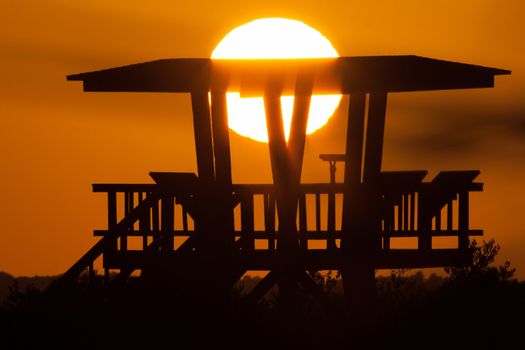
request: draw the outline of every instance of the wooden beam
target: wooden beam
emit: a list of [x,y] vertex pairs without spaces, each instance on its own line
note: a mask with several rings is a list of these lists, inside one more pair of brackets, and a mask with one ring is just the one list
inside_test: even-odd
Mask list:
[[227,113],[226,90],[212,90],[211,95],[212,128],[213,138],[213,150],[215,158],[215,173],[217,184],[220,186],[226,186],[227,188],[231,188],[232,181],[231,172],[231,161]]
[[383,144],[384,136],[385,118],[387,98],[386,92],[370,93],[369,106],[365,154],[363,173],[363,182],[372,182],[376,185],[379,181],[381,169]]
[[279,247],[286,249],[291,248],[297,245],[297,231],[295,213],[292,208],[296,208],[297,196],[297,186],[295,181],[295,177],[291,168],[285,137],[280,98],[280,81],[277,79],[269,79],[264,96],[264,101],[271,163],[273,179],[275,186],[275,193],[279,218]]
[[194,132],[196,152],[198,175],[200,179],[206,182],[211,183],[215,177],[214,172],[213,149],[211,126],[209,100],[207,91],[193,91],[191,94],[191,99],[193,114]]

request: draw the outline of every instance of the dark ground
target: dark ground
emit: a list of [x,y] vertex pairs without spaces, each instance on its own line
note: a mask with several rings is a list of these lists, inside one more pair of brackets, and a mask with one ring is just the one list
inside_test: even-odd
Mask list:
[[345,313],[341,281],[333,274],[312,273],[314,280],[323,287],[329,298],[329,304],[322,307],[306,293],[299,291],[293,305],[282,305],[275,290],[270,291],[257,305],[243,305],[243,296],[258,280],[253,277],[245,277],[236,287],[227,306],[220,307],[207,298],[205,276],[195,283],[200,287],[188,293],[166,286],[148,287],[138,277],[109,293],[100,283],[88,286],[81,280],[78,285],[44,292],[28,284],[23,288],[11,288],[0,311],[0,348],[9,349],[65,348],[74,349],[164,349],[171,348],[194,349],[280,348],[295,349],[381,349],[497,349],[507,347],[520,348],[524,347],[525,321],[525,283],[513,279],[511,265],[491,266],[498,249],[491,251],[485,242],[478,249],[478,257],[470,267],[448,270],[448,277],[431,276],[425,279],[421,273],[409,274],[399,270],[393,271],[390,277],[377,277],[377,308],[371,311],[371,324],[359,323],[353,328],[348,326],[349,316]]

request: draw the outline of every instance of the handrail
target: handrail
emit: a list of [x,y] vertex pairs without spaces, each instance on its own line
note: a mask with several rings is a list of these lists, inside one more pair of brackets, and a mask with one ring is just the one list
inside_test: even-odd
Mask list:
[[60,280],[65,282],[73,280],[79,277],[80,274],[92,264],[103,252],[110,240],[120,237],[127,227],[137,221],[146,209],[151,208],[154,203],[160,199],[158,193],[152,192],[136,207],[116,225],[112,231],[112,234],[101,239],[85,254],[61,276]]

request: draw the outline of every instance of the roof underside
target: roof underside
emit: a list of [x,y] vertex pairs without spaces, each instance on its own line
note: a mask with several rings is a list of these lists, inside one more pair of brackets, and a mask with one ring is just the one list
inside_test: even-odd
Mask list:
[[69,81],[83,81],[84,91],[117,92],[179,92],[208,91],[216,89],[237,91],[246,96],[261,95],[270,80],[279,85],[281,94],[294,94],[298,75],[313,78],[313,92],[321,94],[382,91],[393,92],[494,87],[494,75],[510,74],[510,71],[416,56],[369,56],[367,57],[344,57],[329,59],[282,59],[260,60],[213,60],[206,58],[166,59],[67,76]]

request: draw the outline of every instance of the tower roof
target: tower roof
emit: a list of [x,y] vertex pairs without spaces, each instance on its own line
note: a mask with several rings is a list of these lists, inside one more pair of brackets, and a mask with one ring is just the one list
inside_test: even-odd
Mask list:
[[278,80],[282,94],[294,94],[296,82],[299,75],[310,75],[314,80],[314,94],[325,94],[380,91],[393,92],[475,88],[494,87],[494,76],[510,74],[508,70],[499,69],[410,55],[408,56],[372,56],[311,59],[272,59],[262,60],[246,59],[242,60],[232,59],[213,60],[208,58],[192,58],[164,59],[66,76],[69,81],[83,81],[84,91],[127,92],[188,92],[215,89],[227,89],[231,91],[240,91],[242,96],[261,95],[269,79]]

